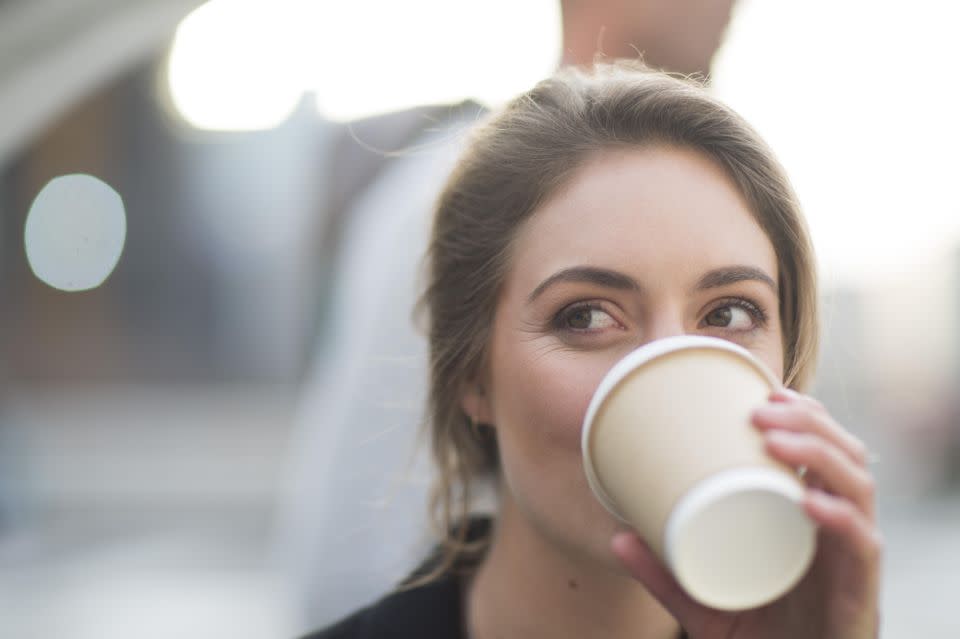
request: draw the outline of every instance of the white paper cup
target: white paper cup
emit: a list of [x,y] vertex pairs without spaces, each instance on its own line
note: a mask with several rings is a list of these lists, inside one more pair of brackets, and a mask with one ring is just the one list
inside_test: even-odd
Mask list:
[[716,609],[739,610],[762,606],[787,592],[806,572],[815,551],[815,528],[799,504],[805,490],[793,470],[771,459],[763,449],[762,436],[750,425],[750,412],[766,403],[771,392],[781,385],[768,369],[746,350],[728,341],[700,336],[682,336],[655,341],[625,356],[602,380],[587,411],[582,434],[583,464],[588,481],[596,497],[612,514],[634,528],[666,564],[682,587],[697,601]]

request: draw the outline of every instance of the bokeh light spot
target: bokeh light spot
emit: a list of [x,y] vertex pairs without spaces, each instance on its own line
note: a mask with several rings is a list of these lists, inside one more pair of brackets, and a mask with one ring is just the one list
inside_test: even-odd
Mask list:
[[126,217],[122,199],[116,191],[104,182],[90,175],[74,174],[57,177],[50,181],[37,195],[27,216],[24,234],[26,255],[31,268],[37,278],[56,289],[73,292],[92,289],[102,284],[115,268],[122,253],[126,235]]
[[179,114],[193,127],[206,130],[235,131],[266,130],[280,125],[293,112],[303,93],[302,67],[311,61],[303,55],[301,40],[296,37],[300,15],[296,10],[301,3],[290,0],[211,0],[190,13],[177,28],[168,63],[168,85],[171,99]]

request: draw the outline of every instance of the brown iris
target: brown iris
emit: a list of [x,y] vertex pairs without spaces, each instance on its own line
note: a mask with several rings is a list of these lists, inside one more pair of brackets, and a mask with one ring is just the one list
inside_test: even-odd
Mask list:
[[577,309],[570,313],[567,318],[567,323],[570,328],[577,329],[587,329],[590,327],[593,317],[593,309],[588,307]]
[[712,311],[707,315],[705,320],[707,325],[717,327],[725,327],[729,326],[732,320],[732,309],[729,307],[721,307]]

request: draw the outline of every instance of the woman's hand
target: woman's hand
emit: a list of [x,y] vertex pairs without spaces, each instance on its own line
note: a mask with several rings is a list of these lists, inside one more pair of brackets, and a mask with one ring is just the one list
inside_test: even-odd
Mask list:
[[807,469],[804,476],[808,489],[803,505],[810,518],[818,525],[817,550],[810,570],[792,591],[765,607],[739,612],[722,612],[702,606],[686,594],[647,546],[633,533],[622,533],[612,539],[612,549],[631,574],[648,588],[681,624],[691,639],[876,639],[879,634],[878,604],[882,539],[875,522],[874,481],[867,468],[867,452],[863,444],[836,423],[819,401],[789,390],[780,390],[771,396],[771,403],[753,413],[753,423],[764,435],[768,453],[791,467]]

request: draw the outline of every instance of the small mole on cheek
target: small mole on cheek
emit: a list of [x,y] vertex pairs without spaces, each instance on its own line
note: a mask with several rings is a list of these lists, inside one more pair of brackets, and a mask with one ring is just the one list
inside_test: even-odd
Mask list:
[[571,578],[568,582],[568,587],[572,590],[578,590],[579,586],[579,585],[576,580],[572,579]]

